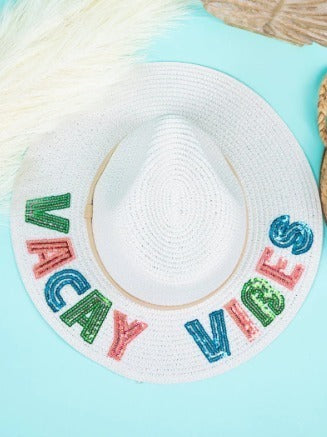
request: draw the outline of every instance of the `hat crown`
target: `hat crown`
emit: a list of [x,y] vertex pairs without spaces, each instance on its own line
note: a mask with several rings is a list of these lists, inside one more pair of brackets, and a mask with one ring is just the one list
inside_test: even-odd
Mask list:
[[246,233],[246,210],[241,186],[219,147],[211,137],[188,120],[174,115],[166,115],[150,121],[127,135],[114,152],[95,189],[93,226],[96,245],[104,266],[115,281],[130,294],[137,298],[156,305],[177,305],[188,304],[203,298],[218,288],[231,274],[241,255]]

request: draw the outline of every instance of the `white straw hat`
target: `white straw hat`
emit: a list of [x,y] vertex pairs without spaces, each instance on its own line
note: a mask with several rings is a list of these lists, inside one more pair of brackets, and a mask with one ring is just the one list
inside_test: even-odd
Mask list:
[[312,284],[319,261],[322,239],[322,221],[318,192],[311,170],[301,149],[285,124],[267,104],[252,91],[237,81],[217,71],[193,65],[173,63],[158,63],[138,66],[133,75],[107,97],[109,107],[102,112],[70,121],[28,151],[15,185],[12,207],[12,238],[18,265],[26,287],[40,312],[57,332],[76,349],[115,372],[137,380],[164,383],[198,380],[221,373],[252,357],[272,341],[287,325],[299,309]]

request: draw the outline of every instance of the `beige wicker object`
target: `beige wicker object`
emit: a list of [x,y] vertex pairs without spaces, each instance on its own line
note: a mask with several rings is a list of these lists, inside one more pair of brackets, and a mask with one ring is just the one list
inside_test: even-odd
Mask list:
[[318,111],[318,125],[320,134],[323,142],[325,146],[325,150],[324,154],[321,168],[320,183],[320,192],[323,210],[324,216],[327,221],[327,155],[326,151],[327,145],[327,74],[321,85],[319,94]]
[[313,42],[327,46],[327,0],[202,0],[204,6],[208,12],[221,19],[228,24],[256,32],[270,37],[274,37],[280,39],[299,45],[311,44]]

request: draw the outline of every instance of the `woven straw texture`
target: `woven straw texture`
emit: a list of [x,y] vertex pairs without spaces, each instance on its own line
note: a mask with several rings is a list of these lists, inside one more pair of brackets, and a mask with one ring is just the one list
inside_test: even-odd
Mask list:
[[205,8],[213,15],[223,20],[228,24],[268,36],[284,40],[299,45],[311,44],[313,42],[326,46],[327,44],[327,0],[321,0],[227,0],[202,0]]
[[[318,111],[318,126],[321,138],[326,148],[327,146],[327,75],[323,81],[320,88],[319,92]],[[326,149],[324,152],[322,164],[321,168],[320,181],[320,192],[323,210],[324,216],[327,221],[327,160]]]
[[[137,67],[132,76],[107,96],[105,109],[68,122],[28,151],[15,185],[11,218],[13,246],[23,281],[34,303],[47,322],[74,348],[113,371],[135,380],[159,383],[175,383],[202,379],[227,371],[257,354],[282,332],[300,308],[313,282],[319,261],[322,241],[322,221],[319,194],[310,168],[301,149],[287,127],[266,102],[241,83],[219,72],[198,66],[174,63],[156,63]],[[70,220],[69,237],[74,247],[75,259],[63,267],[80,271],[90,284],[112,302],[112,306],[92,345],[82,339],[81,326],[77,322],[70,327],[59,317],[83,298],[69,287],[61,292],[66,306],[53,313],[45,298],[46,283],[60,268],[36,279],[33,270],[38,257],[27,252],[26,241],[59,238],[64,234],[24,221],[27,200],[71,193],[71,208],[52,212]],[[269,262],[290,273],[297,265],[301,265],[302,276],[292,291],[281,284],[272,284],[283,296],[285,308],[268,326],[264,326],[247,310],[256,336],[250,341],[226,309],[226,304],[235,298],[241,303],[241,289],[250,278],[262,277],[255,269],[265,248],[270,247],[269,231],[272,221],[286,213],[293,221],[303,221],[311,228],[313,237],[311,249],[295,256],[289,248],[273,247],[273,259]],[[229,347],[220,358],[208,360],[184,326],[197,319],[212,339],[209,315],[223,309]],[[116,310],[126,314],[129,322],[140,320],[148,327],[129,343],[121,360],[107,356],[115,331],[113,314]],[[86,218],[92,215],[93,208],[95,245],[105,268],[126,292],[109,279],[99,262],[92,246]],[[98,175],[92,207],[89,201],[91,188]],[[108,155],[112,157],[99,177],[99,170]],[[105,259],[105,248],[112,242],[110,257]],[[211,279],[220,290],[212,293]],[[222,267],[227,256],[231,258],[227,265],[230,269]],[[142,286],[147,277],[149,281],[146,291]],[[241,219],[246,204],[246,221]],[[234,232],[239,233],[238,241],[233,240]],[[175,242],[181,235],[181,245]],[[107,243],[101,248],[101,239]]]

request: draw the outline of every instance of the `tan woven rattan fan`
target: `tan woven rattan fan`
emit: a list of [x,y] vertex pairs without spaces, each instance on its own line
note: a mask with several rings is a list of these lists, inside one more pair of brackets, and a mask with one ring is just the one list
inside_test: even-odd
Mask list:
[[204,6],[208,12],[221,19],[228,24],[242,28],[268,36],[288,41],[298,45],[310,44],[314,42],[322,45],[327,46],[327,0],[202,0]]
[[318,125],[320,134],[323,142],[325,146],[325,150],[324,154],[321,168],[320,183],[320,192],[323,210],[324,216],[327,221],[327,149],[326,151],[327,145],[327,75],[326,75],[321,85],[319,94],[318,111]]

